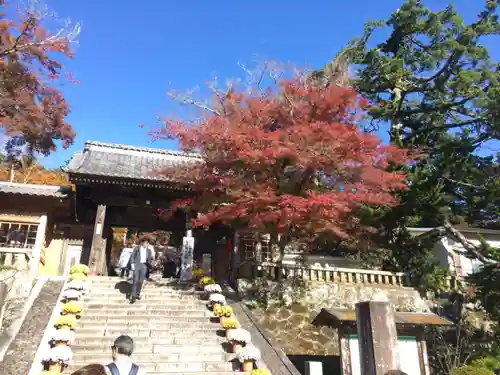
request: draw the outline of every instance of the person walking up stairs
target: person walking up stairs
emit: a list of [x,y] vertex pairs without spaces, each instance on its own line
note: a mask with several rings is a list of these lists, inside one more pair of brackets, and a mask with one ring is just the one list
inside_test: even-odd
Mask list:
[[109,277],[90,277],[90,291],[85,298],[83,315],[76,328],[76,341],[73,346],[74,357],[65,373],[70,373],[90,363],[101,363],[105,366],[111,362],[111,350],[115,339],[121,335],[128,335],[136,342],[131,360],[149,375],[170,375],[174,374],[195,375],[229,375],[238,370],[238,364],[231,362],[232,357],[223,350],[222,343],[226,340],[218,335],[219,325],[210,322],[211,313],[199,296],[200,292],[195,292],[192,285],[175,280],[166,279],[145,282],[143,289],[144,299],[130,305],[124,294],[130,290],[130,284],[122,279]]

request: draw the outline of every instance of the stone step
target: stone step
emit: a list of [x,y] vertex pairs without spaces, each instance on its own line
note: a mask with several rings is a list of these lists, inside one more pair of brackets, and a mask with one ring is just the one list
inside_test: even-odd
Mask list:
[[[148,374],[165,373],[180,373],[184,375],[189,372],[192,373],[198,373],[211,372],[219,374],[222,372],[229,372],[238,371],[239,367],[239,363],[227,362],[209,362],[205,363],[200,361],[185,363],[165,363],[145,362],[137,361],[135,363],[143,368]],[[88,364],[88,362],[82,361],[73,361],[65,371],[69,374]]]
[[131,321],[125,319],[121,321],[102,321],[88,320],[83,322],[79,321],[76,329],[80,332],[85,329],[130,329],[134,330],[143,329],[151,329],[169,330],[175,332],[185,332],[191,334],[195,334],[198,332],[217,332],[218,330],[222,330],[220,324],[202,324],[194,326],[191,324],[186,324],[182,327],[179,327],[179,323],[173,322],[163,323],[165,322],[159,322],[155,320]]
[[[143,288],[153,288],[165,290],[170,290],[178,292],[190,292],[194,291],[201,292],[204,290],[194,284],[179,285],[147,281],[143,284]],[[89,288],[108,288],[119,289],[132,287],[131,286],[133,282],[131,279],[127,281],[123,280],[116,281],[112,280],[99,282],[92,282],[88,284]]]
[[[118,325],[108,326],[104,327],[91,327],[87,326],[83,328],[78,327],[76,331],[79,337],[104,337],[109,336],[114,337],[126,333],[133,338],[140,337],[204,337],[208,339],[218,337],[218,330],[186,330],[164,329],[144,327]],[[222,329],[219,331],[222,336],[224,332]]]
[[[173,302],[191,302],[189,301],[198,302],[206,302],[208,301],[201,296],[193,295],[178,295],[162,293],[141,293],[141,297],[146,300],[160,299]],[[127,300],[128,295],[124,293],[103,293],[95,294],[91,293],[84,296],[84,300],[98,299],[101,300]]]
[[173,316],[164,314],[168,310],[129,310],[123,309],[120,311],[114,311],[110,309],[88,309],[83,311],[82,321],[89,320],[100,320],[104,319],[109,320],[109,318],[123,318],[134,317],[138,318],[140,317],[151,320],[155,319],[164,318],[164,321],[171,321],[199,323],[207,323],[211,316],[199,317],[195,317]]
[[[186,289],[182,289],[172,288],[167,286],[163,286],[153,285],[147,283],[142,286],[142,291],[176,294],[200,295],[206,293],[201,289],[192,288]],[[100,292],[104,293],[113,292],[125,293],[132,290],[132,283],[124,283],[120,284],[96,284],[88,285],[87,292]]]
[[102,310],[104,309],[113,310],[107,306],[113,306],[115,309],[127,312],[136,311],[147,313],[151,311],[161,311],[164,313],[162,315],[166,317],[202,318],[201,317],[209,318],[213,316],[213,312],[212,312],[205,308],[197,309],[189,309],[187,308],[183,310],[171,309],[168,304],[163,305],[159,304],[139,304],[129,305],[131,304],[120,305],[112,304],[108,305],[92,304],[88,304],[82,314],[85,314],[86,311]]
[[144,348],[146,344],[155,345],[186,345],[190,346],[205,345],[221,345],[228,340],[224,337],[216,335],[210,338],[206,337],[197,337],[189,336],[175,337],[169,336],[165,337],[159,336],[139,336],[131,334],[128,330],[124,330],[122,331],[117,331],[113,334],[109,333],[107,336],[84,336],[77,333],[78,340],[74,344],[83,345],[95,345],[99,343],[104,343],[108,342],[108,347],[111,347],[114,340],[117,337],[124,334],[129,335],[133,338],[136,345],[140,346]]
[[[155,278],[152,280],[148,280],[148,282],[154,283],[167,284],[165,285],[187,286],[193,285],[196,283],[189,281],[182,281],[178,279],[174,278]],[[91,282],[116,282],[125,281],[128,279],[124,277],[112,276],[89,276],[88,280]]]
[[[142,354],[134,352],[132,358],[134,362],[149,362],[174,363],[211,362],[227,362],[235,359],[235,354],[218,352],[218,354],[213,353],[209,354],[191,354],[169,353],[171,354],[158,353]],[[75,353],[74,361],[91,363],[93,362],[102,363],[110,359],[110,354],[105,352],[98,353]]]
[[145,324],[150,323],[159,324],[167,326],[173,325],[174,328],[184,329],[190,327],[196,328],[203,327],[212,328],[220,327],[220,323],[210,321],[210,319],[204,318],[182,318],[160,315],[143,313],[143,314],[132,315],[127,313],[106,312],[98,311],[94,314],[90,314],[87,310],[87,314],[84,313],[80,320],[78,320],[78,325],[92,323],[95,325],[102,325],[108,323],[115,324]]
[[[143,287],[140,293],[147,293],[155,295],[161,295],[184,296],[202,296],[207,294],[203,291],[197,290],[183,290],[179,291],[168,288],[162,287]],[[107,287],[105,286],[95,286],[91,287],[84,292],[87,294],[102,294],[104,295],[120,293],[123,294],[130,293],[132,288],[131,286],[129,287],[116,288],[112,286]]]
[[[200,345],[166,345],[160,340],[151,340],[151,342],[136,342],[134,350],[134,358],[140,354],[178,354],[194,355],[203,354],[219,354],[223,353],[223,349],[219,343],[211,345],[206,344]],[[106,338],[96,340],[88,340],[88,343],[82,342],[81,344],[78,338],[72,346],[72,349],[75,354],[79,356],[83,353],[105,353],[109,352],[114,339]]]
[[[237,375],[235,374],[242,375],[248,375],[249,373],[242,372],[238,370],[236,371],[226,371],[210,372],[206,371],[200,372],[165,372],[149,371],[147,375]],[[70,374],[75,371],[79,369],[84,366],[78,367],[77,365],[73,366],[70,365],[67,369],[64,370],[63,374]]]
[[[185,300],[177,299],[170,299],[162,297],[154,297],[140,296],[143,297],[135,302],[134,306],[155,305],[171,305],[173,310],[180,310],[183,305],[187,310],[194,309],[192,308],[207,310],[207,301],[202,301],[198,299],[183,299]],[[88,305],[111,305],[115,304],[126,305],[130,305],[130,300],[124,296],[108,298],[103,298],[87,297],[82,300],[84,307],[92,307]]]
[[[189,301],[183,302],[179,301],[151,300],[146,298],[143,300],[149,304],[169,306],[173,310],[202,310],[206,311],[208,310],[206,302],[205,303],[201,303],[197,301]],[[125,306],[130,305],[130,301],[123,298],[122,299],[110,300],[100,300],[94,299],[84,300],[84,308],[88,308],[90,304],[91,305],[99,305],[118,304],[122,305],[121,307]],[[136,302],[133,306],[143,306],[142,300]]]
[[[109,301],[109,303],[101,303],[93,301],[88,303],[84,304],[84,314],[86,310],[102,310],[102,309],[126,311],[168,311],[172,313],[172,316],[177,316],[181,310],[177,309],[171,309],[168,303],[163,304],[159,303],[150,303],[141,300],[133,304],[128,303],[125,300],[124,303],[118,303],[115,301]],[[186,308],[184,311],[190,311],[198,313],[192,316],[202,316],[201,314],[206,314],[204,316],[210,316],[208,314],[213,314],[207,308],[202,305],[198,309],[194,310],[190,310]]]

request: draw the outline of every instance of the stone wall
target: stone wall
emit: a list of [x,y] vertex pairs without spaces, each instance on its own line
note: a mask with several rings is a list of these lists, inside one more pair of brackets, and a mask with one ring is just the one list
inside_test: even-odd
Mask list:
[[312,322],[323,308],[337,308],[354,309],[357,302],[369,300],[390,300],[398,311],[429,312],[429,307],[421,298],[416,290],[412,288],[383,285],[372,285],[296,280],[286,280],[279,283],[260,279],[253,280],[239,279],[237,283],[238,296],[255,308],[252,311],[260,324],[268,333],[272,335],[287,355],[339,356],[337,330],[329,327],[315,326]]
[[240,297],[244,300],[255,300],[264,307],[298,304],[317,310],[324,308],[337,308],[354,309],[356,303],[369,300],[388,300],[393,303],[397,311],[414,312],[430,312],[429,307],[414,288],[401,287],[379,284],[374,285],[331,282],[308,281],[296,279],[277,282],[261,279],[250,280],[246,279],[237,279],[237,290]]

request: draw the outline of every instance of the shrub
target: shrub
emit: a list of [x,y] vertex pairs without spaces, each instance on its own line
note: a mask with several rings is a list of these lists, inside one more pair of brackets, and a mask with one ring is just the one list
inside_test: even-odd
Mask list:
[[470,363],[471,366],[479,368],[485,368],[490,370],[494,372],[497,368],[500,368],[500,361],[498,358],[491,356],[484,356],[486,357],[481,357],[474,360]]
[[476,367],[468,365],[469,366],[464,366],[456,368],[452,371],[451,375],[495,375],[494,372],[486,368],[484,368]]

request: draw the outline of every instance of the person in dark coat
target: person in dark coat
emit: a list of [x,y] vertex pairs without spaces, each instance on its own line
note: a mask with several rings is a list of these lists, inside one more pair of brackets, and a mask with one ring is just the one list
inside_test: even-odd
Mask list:
[[140,245],[135,247],[130,257],[130,268],[133,272],[133,281],[132,290],[130,298],[130,303],[134,304],[137,299],[141,299],[141,292],[144,281],[146,279],[148,268],[149,270],[152,266],[154,259],[153,251],[148,238],[143,238]]

